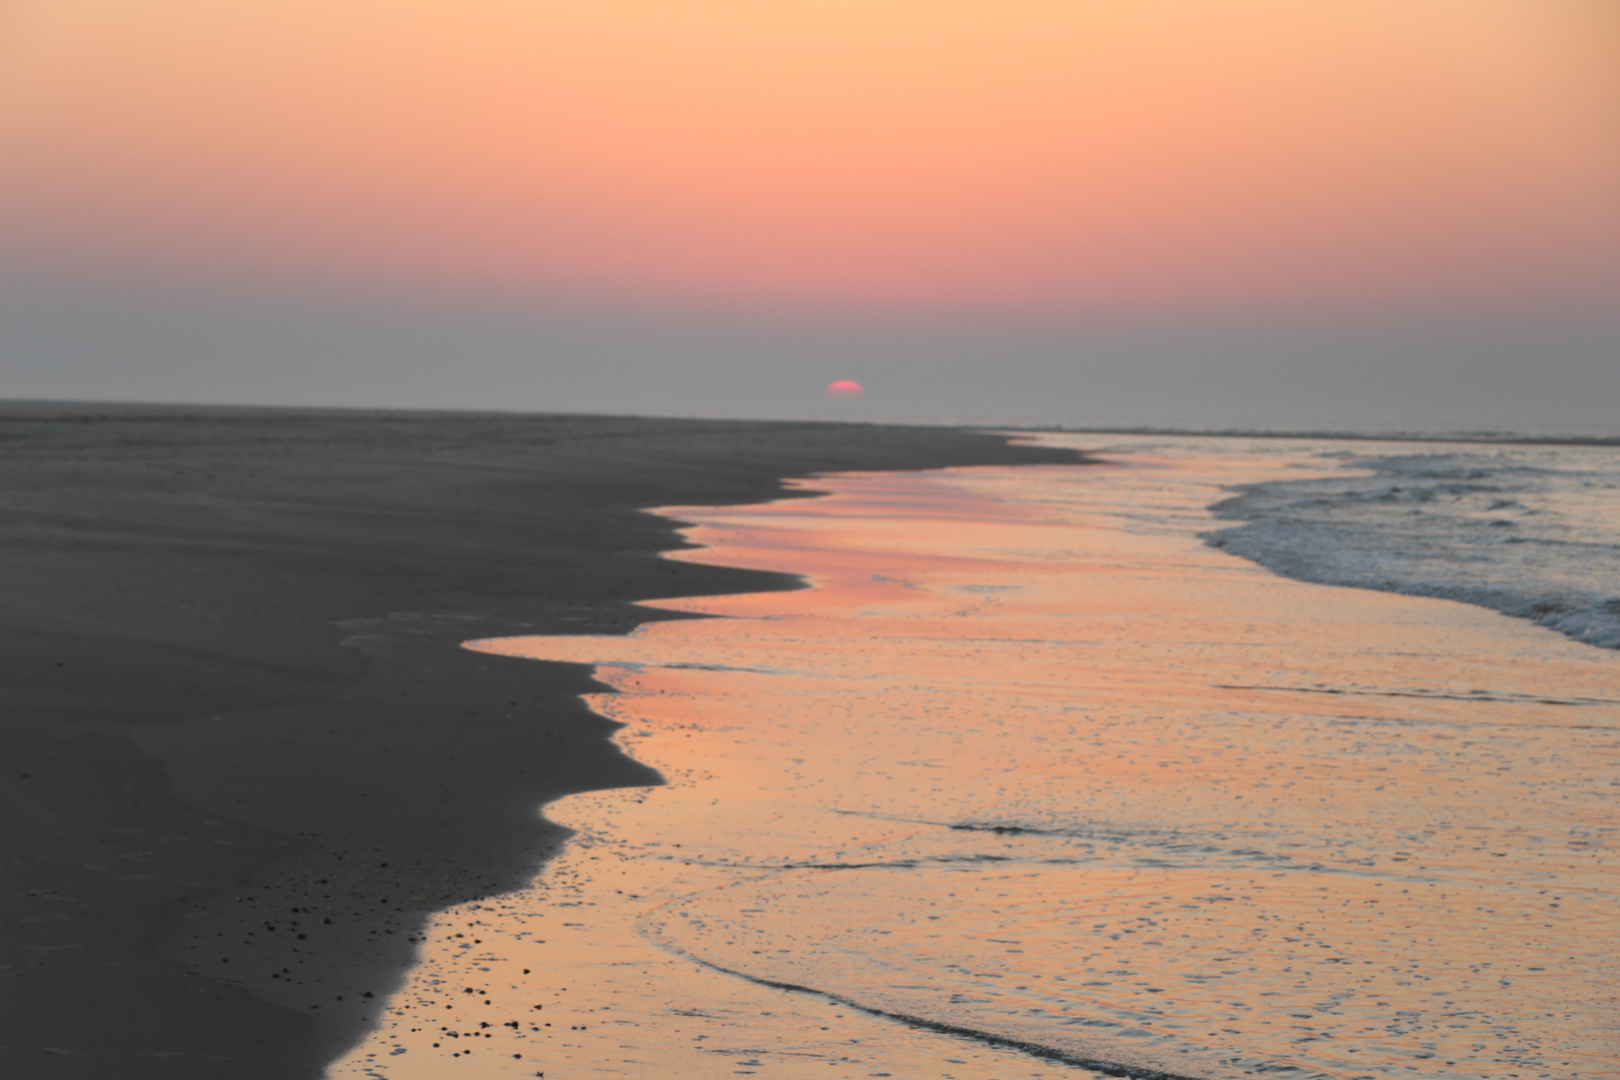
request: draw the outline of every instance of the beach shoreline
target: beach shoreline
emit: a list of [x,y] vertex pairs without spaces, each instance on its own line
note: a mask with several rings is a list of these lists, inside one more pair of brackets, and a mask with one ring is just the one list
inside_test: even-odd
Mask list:
[[547,812],[579,833],[526,889],[442,913],[382,1026],[331,1070],[336,1079],[558,1075],[707,1076],[746,1069],[780,1077],[935,1076],[987,1080],[1077,1068],[1123,1075],[1235,1076],[1281,1068],[1324,1080],[1415,1068],[1437,1076],[1602,1075],[1615,974],[1601,947],[1612,919],[1603,878],[1614,710],[1614,654],[1472,604],[1291,580],[1202,542],[1214,497],[1233,484],[1334,473],[1312,450],[1144,446],[1101,468],[984,469],[817,478],[825,499],[717,508],[665,507],[697,546],[670,559],[804,574],[809,591],[691,598],[659,605],[720,618],[650,624],[632,634],[469,640],[479,653],[589,664],[611,691],[589,697],[593,710],[624,725],[615,739],[667,783],[571,796]]
[[[602,689],[585,665],[523,662],[464,651],[467,638],[550,633],[618,634],[676,613],[631,606],[635,601],[797,588],[794,577],[660,559],[682,543],[674,524],[641,511],[657,505],[734,505],[783,497],[783,480],[821,473],[1080,461],[1075,453],[1009,445],[1006,437],[950,428],[582,416],[0,403],[0,504],[7,599],[3,626],[7,915],[0,958],[0,1064],[28,1077],[313,1077],[363,1033],[414,957],[415,929],[437,909],[506,890],[530,878],[567,835],[534,811],[563,794],[656,781],[608,740],[615,725],[591,712],[578,695]],[[310,1008],[271,1004],[262,988],[284,989],[296,954]],[[230,981],[200,976],[191,960],[203,941],[232,963]]]

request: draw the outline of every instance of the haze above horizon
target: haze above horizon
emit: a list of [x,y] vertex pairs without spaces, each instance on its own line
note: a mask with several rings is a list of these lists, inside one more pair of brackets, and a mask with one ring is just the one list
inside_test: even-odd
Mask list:
[[430,0],[221,5],[192,0],[26,0],[0,13],[0,396],[792,415],[851,414],[820,394],[832,377],[858,378],[872,415],[1007,420],[1550,426],[1608,424],[1620,386],[1620,10],[1602,0],[1367,0],[1304,5],[1275,0],[777,2],[608,0],[586,5]]

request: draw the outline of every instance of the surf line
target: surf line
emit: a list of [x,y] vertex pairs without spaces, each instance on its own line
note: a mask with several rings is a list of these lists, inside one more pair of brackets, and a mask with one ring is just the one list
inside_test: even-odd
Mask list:
[[791,992],[815,996],[868,1015],[890,1020],[915,1029],[968,1039],[986,1045],[1013,1050],[1034,1058],[1086,1069],[1127,1080],[1208,1080],[1201,1077],[1076,1055],[1040,1044],[961,1026],[869,1006],[839,994],[818,988],[760,977],[716,963],[657,937],[644,927],[642,937],[659,948],[711,970],[738,978],[753,984]]

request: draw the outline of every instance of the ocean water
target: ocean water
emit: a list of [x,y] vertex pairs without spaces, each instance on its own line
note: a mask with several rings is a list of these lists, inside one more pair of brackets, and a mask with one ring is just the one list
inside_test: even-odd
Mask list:
[[[825,496],[744,507],[664,509],[699,546],[670,557],[800,573],[806,590],[659,603],[704,618],[650,623],[628,637],[529,637],[467,643],[497,655],[593,664],[608,688],[591,706],[623,724],[619,744],[663,775],[664,785],[574,795],[541,810],[576,833],[528,889],[441,913],[372,1038],[332,1067],[330,1076],[425,1080],[447,1077],[898,1077],[1010,1080],[1100,1076],[1329,1080],[1611,1077],[1620,1054],[1620,898],[1615,875],[1620,779],[1620,653],[1472,603],[1288,579],[1204,540],[1224,525],[1209,507],[1233,498],[1297,503],[1377,474],[1367,463],[1452,452],[1401,447],[1272,440],[1051,437],[1100,449],[1105,465],[832,476],[805,484]],[[1573,522],[1583,513],[1544,495],[1532,505]]]
[[1620,649],[1620,448],[1516,445],[1412,447],[1385,444],[1374,450],[1329,451],[1321,456],[1341,465],[1331,476],[1250,484],[1212,508],[1217,517],[1244,523],[1208,534],[1209,542],[1299,580],[1455,599],[1535,621],[1591,645]]

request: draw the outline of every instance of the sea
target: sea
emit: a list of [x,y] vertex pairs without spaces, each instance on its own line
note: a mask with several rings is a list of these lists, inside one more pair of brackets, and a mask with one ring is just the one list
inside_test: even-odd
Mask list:
[[1243,485],[1210,508],[1216,517],[1236,524],[1206,533],[1206,541],[1297,580],[1453,599],[1534,621],[1588,644],[1620,649],[1620,449],[1610,446],[1496,444],[1385,446],[1332,450],[1319,454],[1340,467],[1330,476]]
[[692,618],[650,622],[631,635],[507,638],[466,643],[485,653],[596,665],[594,709],[622,725],[615,741],[662,776],[662,785],[583,793],[536,810],[574,833],[527,889],[441,913],[373,1035],[330,1069],[331,1077],[901,1077],[984,1080],[1127,1076],[1148,1080],[1613,1077],[1620,1054],[1620,814],[1620,447],[1050,432],[1025,438],[1088,451],[1094,464],[833,475],[796,483],[806,497],[744,507],[663,507],[694,546],[667,557],[798,574],[802,590],[658,602]]

